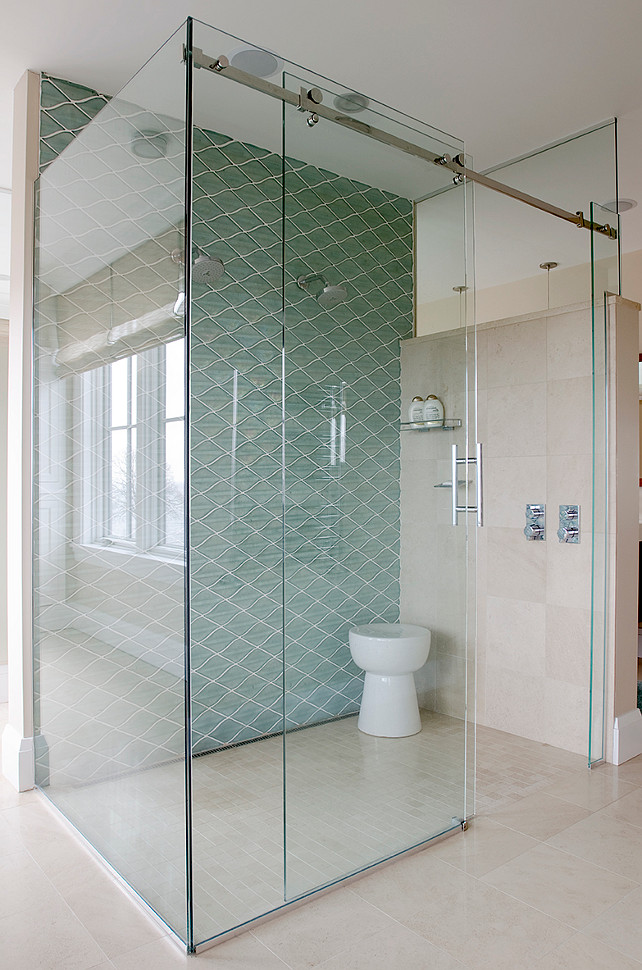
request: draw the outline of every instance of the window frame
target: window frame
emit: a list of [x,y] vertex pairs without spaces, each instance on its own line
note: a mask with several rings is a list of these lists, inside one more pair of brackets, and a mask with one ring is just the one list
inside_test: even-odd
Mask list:
[[[167,425],[182,423],[185,443],[185,415],[166,416],[167,345],[177,341],[170,341],[139,352],[119,355],[101,365],[78,376],[81,383],[82,413],[81,439],[82,489],[80,540],[83,545],[117,550],[141,556],[175,560],[184,556],[184,540],[174,543],[168,541],[167,512],[168,504]],[[128,432],[128,453],[132,452],[133,496],[131,506],[132,528],[130,537],[115,536],[111,531],[112,514],[111,449],[111,432],[125,428]],[[136,359],[136,407],[133,421],[132,388],[132,363],[128,367],[127,391],[128,395],[127,425],[111,426],[111,365],[125,358]],[[132,448],[132,432],[135,432],[135,446]]]

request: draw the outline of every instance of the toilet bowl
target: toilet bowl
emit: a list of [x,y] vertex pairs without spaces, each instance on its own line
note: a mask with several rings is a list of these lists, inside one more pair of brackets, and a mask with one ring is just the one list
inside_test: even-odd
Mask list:
[[372,623],[355,627],[349,630],[349,646],[355,664],[365,671],[364,686],[357,728],[364,733],[381,737],[403,737],[418,733],[421,729],[420,719],[413,673],[424,665],[429,655],[431,634],[429,629],[407,624]]

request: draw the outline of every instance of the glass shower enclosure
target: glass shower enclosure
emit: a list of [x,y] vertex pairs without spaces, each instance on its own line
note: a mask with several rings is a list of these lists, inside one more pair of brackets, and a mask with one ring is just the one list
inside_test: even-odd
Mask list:
[[[475,516],[452,510],[475,505],[475,468],[453,462],[475,454],[475,340],[469,321],[472,288],[470,194],[437,160],[464,152],[460,141],[204,24],[188,20],[119,94],[77,125],[76,137],[44,165],[38,188],[35,338],[35,605],[37,785],[190,949],[463,824],[474,810],[474,594]],[[403,621],[431,629],[430,658],[415,676],[423,728],[409,737],[379,737],[357,728],[365,672],[352,661],[348,632],[354,625]],[[424,199],[449,188],[449,200],[431,231],[443,242],[439,277],[429,282],[434,300],[460,294],[460,316],[425,369],[417,370],[412,351],[417,277],[432,270],[415,259],[415,219]],[[408,420],[411,400],[431,394],[443,401],[446,419],[438,426]],[[53,109],[74,112],[52,93]]]

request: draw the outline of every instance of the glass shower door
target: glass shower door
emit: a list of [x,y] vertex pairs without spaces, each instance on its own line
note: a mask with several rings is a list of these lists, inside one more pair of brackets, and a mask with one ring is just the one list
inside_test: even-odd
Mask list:
[[620,293],[618,241],[620,237],[619,216],[595,203],[590,204],[590,222],[617,228],[617,240],[594,230],[590,233],[591,251],[592,359],[593,447],[592,451],[593,477],[591,520],[592,563],[591,580],[591,636],[588,765],[597,764],[605,759],[606,671],[606,657],[609,619],[608,608],[608,574],[609,536],[615,528],[615,522],[609,522],[608,505],[609,440],[608,425],[609,330],[608,326],[609,296]]
[[[466,283],[464,193],[432,160],[400,150],[394,139],[401,139],[437,155],[463,149],[422,125],[310,76],[285,75],[284,87],[304,97],[305,110],[284,104],[284,453],[285,899],[289,900],[366,867],[458,825],[466,814],[466,693],[470,668],[466,630],[470,517],[464,516],[453,526],[449,478],[454,443],[463,459],[467,446],[469,334],[459,317],[451,331],[414,339],[415,278],[431,272],[429,260],[414,262],[418,203],[432,193],[446,191],[453,203],[441,208],[439,231],[447,257],[439,294],[433,280],[433,300],[442,296],[460,306],[453,289]],[[348,632],[356,625],[401,622],[431,629],[430,658],[415,675],[423,728],[411,736],[389,737],[377,723],[368,734],[357,725],[365,673],[352,659]],[[410,429],[407,414],[412,397],[433,393],[444,401],[447,421],[440,427]],[[457,503],[465,503],[466,488],[460,488]]]
[[[46,78],[42,80],[42,131],[65,131],[75,124],[77,136],[60,152],[61,134],[50,140],[59,153],[40,175],[34,327],[34,626],[36,783],[94,847],[182,939],[188,939],[185,899],[186,859],[184,606],[185,602],[183,347],[184,321],[176,299],[185,286],[179,260],[185,237],[185,71],[177,55],[185,35],[181,28],[117,95],[107,102],[83,88]],[[89,105],[96,115],[87,123]]]

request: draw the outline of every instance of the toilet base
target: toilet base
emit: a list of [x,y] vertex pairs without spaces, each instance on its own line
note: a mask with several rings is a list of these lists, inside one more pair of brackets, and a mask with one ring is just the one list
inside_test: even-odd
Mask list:
[[365,672],[364,686],[358,722],[358,730],[370,735],[390,738],[410,736],[421,732],[421,723],[413,674],[409,673],[392,676]]

